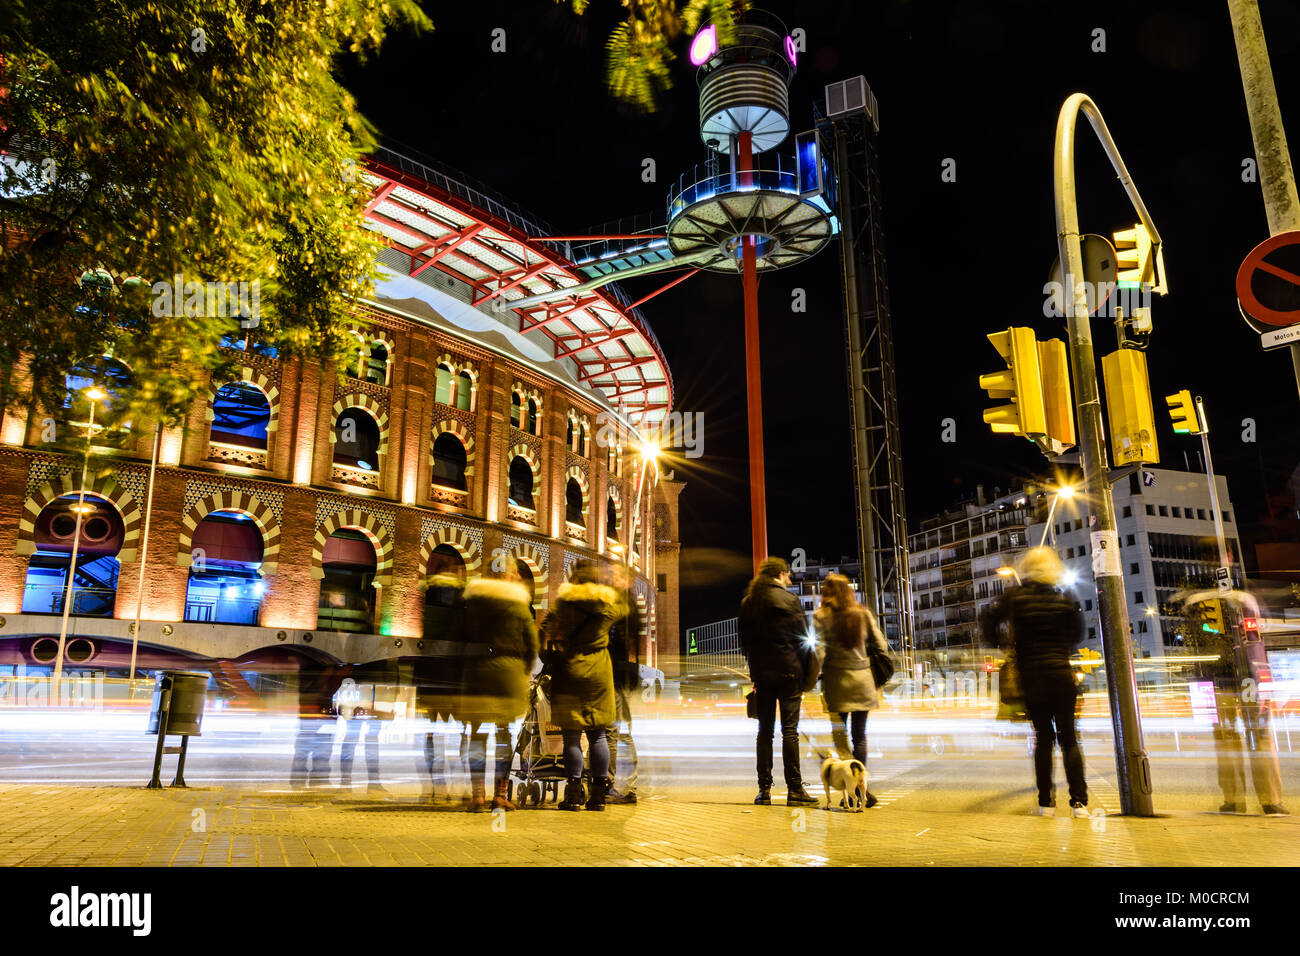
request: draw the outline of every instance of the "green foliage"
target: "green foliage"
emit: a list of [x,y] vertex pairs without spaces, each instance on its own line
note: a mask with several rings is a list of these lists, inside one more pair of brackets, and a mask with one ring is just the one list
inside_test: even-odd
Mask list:
[[[672,87],[671,64],[676,58],[670,46],[680,35],[692,36],[705,21],[717,24],[720,43],[731,41],[736,12],[749,9],[750,0],[621,0],[622,6],[628,10],[627,18],[615,27],[606,43],[606,83],[613,96],[635,109],[652,112],[657,108],[660,95]],[[576,14],[584,14],[590,0],[568,0]]]
[[[63,400],[63,374],[75,365],[109,353],[132,369],[131,384],[117,406],[123,415],[177,420],[227,368],[220,337],[238,329],[238,319],[216,317],[208,308],[161,314],[155,282],[258,282],[261,293],[255,335],[285,353],[330,361],[344,349],[350,299],[372,291],[376,240],[362,225],[366,191],[359,161],[374,146],[374,133],[332,72],[341,54],[366,55],[395,27],[429,28],[429,22],[413,0],[308,0],[272,3],[267,0],[15,0],[0,17],[0,253],[0,367],[21,371],[0,381],[0,406],[31,398],[52,409]],[[78,278],[94,269],[111,281],[81,283]]]

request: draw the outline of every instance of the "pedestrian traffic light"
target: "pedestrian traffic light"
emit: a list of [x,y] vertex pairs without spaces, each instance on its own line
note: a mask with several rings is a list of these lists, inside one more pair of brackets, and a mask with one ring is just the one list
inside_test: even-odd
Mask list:
[[1219,599],[1212,599],[1204,602],[1204,606],[1202,626],[1202,631],[1221,635],[1225,633],[1225,628],[1222,603]]
[[1154,284],[1155,276],[1155,268],[1152,243],[1150,235],[1144,225],[1138,224],[1131,228],[1113,233],[1113,244],[1117,253],[1116,263],[1118,268],[1116,284],[1118,288],[1140,288],[1144,284]]
[[1025,437],[1042,436],[1048,432],[1039,362],[1038,344],[1032,328],[1010,328],[1003,332],[989,333],[988,338],[1009,366],[1007,370],[981,375],[979,381],[980,387],[986,390],[991,398],[1009,398],[1012,403],[987,409],[983,413],[983,420],[990,425],[994,433],[1021,435]]
[[1109,422],[1112,459],[1115,466],[1138,462],[1154,464],[1159,462],[1159,458],[1145,352],[1134,349],[1121,349],[1102,358],[1102,363]]
[[1185,389],[1164,398],[1169,407],[1174,433],[1197,435],[1201,434],[1198,415],[1193,399],[1189,390]]
[[1046,425],[1046,435],[1050,441],[1060,444],[1060,452],[1076,444],[1073,406],[1066,343],[1058,339],[1038,343],[1039,360]]

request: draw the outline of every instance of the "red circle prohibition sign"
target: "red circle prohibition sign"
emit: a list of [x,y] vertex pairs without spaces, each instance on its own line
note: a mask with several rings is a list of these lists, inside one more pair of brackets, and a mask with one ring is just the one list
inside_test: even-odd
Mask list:
[[1300,304],[1293,308],[1282,310],[1276,309],[1260,301],[1252,287],[1255,276],[1261,272],[1270,275],[1292,287],[1286,297],[1300,301],[1300,272],[1284,268],[1268,260],[1268,256],[1280,249],[1292,246],[1300,246],[1300,231],[1291,231],[1274,236],[1256,246],[1243,261],[1238,271],[1235,284],[1237,297],[1242,311],[1250,318],[1270,326],[1283,327],[1300,323]]

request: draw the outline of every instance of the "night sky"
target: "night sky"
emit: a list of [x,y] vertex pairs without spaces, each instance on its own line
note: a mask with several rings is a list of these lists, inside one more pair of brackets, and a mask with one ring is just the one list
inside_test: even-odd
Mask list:
[[[1181,468],[1200,440],[1172,434],[1161,396],[1185,388],[1205,397],[1217,470],[1226,474],[1243,532],[1298,462],[1297,388],[1287,350],[1264,353],[1237,308],[1233,284],[1240,260],[1269,235],[1258,184],[1242,182],[1242,161],[1254,155],[1226,3],[898,2],[770,2],[763,5],[808,36],[791,94],[792,126],[805,130],[826,83],[863,74],[879,100],[884,212],[910,527],[982,485],[1005,488],[1044,471],[1046,460],[1023,439],[992,436],[980,414],[991,403],[976,380],[1004,366],[984,335],[1014,325],[1033,325],[1041,339],[1064,336],[1064,320],[1044,319],[1042,288],[1056,251],[1052,191],[1052,150],[1057,112],[1070,92],[1085,91],[1097,102],[1164,239],[1170,294],[1155,300],[1149,361],[1163,467]],[[663,220],[669,184],[707,157],[698,133],[697,86],[681,42],[672,91],[655,115],[636,115],[612,101],[602,84],[603,43],[622,8],[612,0],[595,0],[582,19],[548,0],[426,5],[437,29],[423,37],[395,36],[370,62],[345,67],[345,81],[388,146],[413,147],[480,180],[566,233],[647,212]],[[806,265],[766,275],[760,286],[770,551],[788,556],[796,547],[831,561],[856,551],[838,247],[832,244]],[[683,626],[731,616],[748,573],[750,549],[742,302],[739,280],[699,274],[643,307],[666,352],[676,383],[675,408],[704,415],[704,457],[674,464],[682,480]],[[1108,235],[1136,220],[1087,122],[1081,119],[1077,167],[1081,230]],[[1300,137],[1300,5],[1261,0],[1265,31],[1293,152]],[[1093,326],[1098,356],[1114,348],[1108,321]],[[635,299],[666,281],[648,276],[624,284]],[[806,289],[807,313],[791,313],[793,289]],[[941,442],[941,421],[957,421],[957,442]],[[491,52],[491,32],[506,29],[507,52]],[[1256,419],[1258,441],[1241,441],[1244,418]],[[658,182],[641,181],[645,158],[655,159]],[[956,182],[940,180],[946,158],[956,160]],[[1097,28],[1105,30],[1106,52],[1091,51]]]

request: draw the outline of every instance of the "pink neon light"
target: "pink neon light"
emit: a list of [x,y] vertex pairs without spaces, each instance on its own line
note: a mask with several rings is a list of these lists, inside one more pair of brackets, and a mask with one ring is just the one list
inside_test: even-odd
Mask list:
[[692,65],[700,66],[718,51],[716,25],[709,25],[701,30],[692,41],[689,52],[689,57]]
[[785,49],[787,57],[793,66],[797,66],[797,51],[795,43],[792,37],[788,35],[785,39]]

